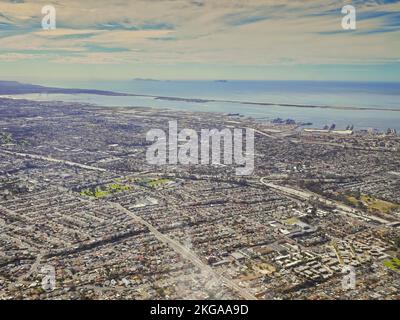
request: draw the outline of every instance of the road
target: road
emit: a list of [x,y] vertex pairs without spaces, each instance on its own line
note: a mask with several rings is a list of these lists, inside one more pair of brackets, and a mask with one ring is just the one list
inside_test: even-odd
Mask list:
[[348,143],[346,144],[330,142],[321,141],[317,141],[313,140],[314,141],[309,141],[302,139],[303,140],[297,139],[290,139],[290,142],[298,144],[304,144],[321,145],[325,145],[332,146],[340,148],[345,148],[349,149],[358,150],[369,152],[373,151],[382,152],[397,152],[400,150],[394,149],[371,147],[366,147],[356,146],[352,144]]
[[184,258],[190,261],[209,277],[210,281],[213,278],[218,279],[224,284],[231,289],[239,293],[242,298],[248,300],[257,300],[257,298],[245,289],[241,287],[235,283],[231,280],[221,275],[216,273],[211,267],[206,264],[193,252],[191,250],[175,240],[158,231],[155,227],[139,216],[130,211],[117,203],[109,203],[116,209],[122,211],[128,215],[136,221],[144,225],[154,234],[156,238],[162,242],[168,244],[172,248]]
[[70,161],[57,159],[49,157],[32,154],[20,153],[1,149],[0,152],[5,154],[12,155],[18,157],[28,158],[33,159],[46,161],[51,162],[64,164],[69,166],[76,167],[84,169],[98,171],[102,172],[106,172],[107,170],[98,167],[90,166]]
[[[325,198],[315,193],[313,193],[307,190],[303,190],[295,189],[290,187],[277,185],[270,182],[265,181],[266,177],[261,177],[260,182],[268,187],[287,194],[301,199],[308,200],[312,197],[316,198],[321,201],[329,205],[334,206],[340,210],[344,214],[352,217],[359,220],[360,216],[354,213],[355,209],[338,202],[331,200]],[[388,225],[390,222],[384,219],[370,215],[366,215],[369,219],[373,220],[378,223]]]
[[394,175],[400,177],[400,172],[391,171],[387,172],[392,175]]
[[254,132],[267,137],[273,139],[278,139],[277,137],[270,134],[268,134],[264,132],[257,129],[253,129],[254,131]]

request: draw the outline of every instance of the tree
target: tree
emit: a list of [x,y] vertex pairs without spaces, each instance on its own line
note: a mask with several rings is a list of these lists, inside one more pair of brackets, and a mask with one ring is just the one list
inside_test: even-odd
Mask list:
[[394,243],[395,241],[395,245],[399,250],[400,248],[400,237],[396,237],[398,238],[395,238]]

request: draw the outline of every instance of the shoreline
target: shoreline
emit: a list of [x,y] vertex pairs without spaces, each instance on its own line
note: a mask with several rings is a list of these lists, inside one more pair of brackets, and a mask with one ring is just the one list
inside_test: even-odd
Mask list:
[[[297,104],[293,103],[285,103],[263,102],[239,100],[219,99],[189,98],[170,96],[163,96],[143,94],[134,94],[113,92],[111,91],[90,90],[77,89],[77,92],[73,91],[76,89],[63,89],[59,92],[35,92],[13,93],[6,94],[2,93],[0,94],[0,98],[8,98],[12,99],[18,96],[37,94],[41,94],[52,95],[57,94],[72,95],[89,95],[113,97],[142,97],[153,98],[154,100],[171,101],[194,103],[228,103],[244,105],[269,106],[274,107],[290,107],[297,108],[320,109],[360,111],[377,111],[396,112],[400,112],[400,109],[392,108],[357,107],[334,106],[330,105]],[[70,92],[62,92],[62,90],[67,90]],[[39,99],[34,101],[40,101]]]
[[[156,112],[176,112],[176,110],[171,108],[165,107],[144,106],[134,105],[127,106],[117,105],[104,105],[86,102],[73,101],[51,100],[34,100],[20,97],[22,98],[7,97],[0,94],[0,102],[3,100],[20,100],[35,103],[49,103],[70,104],[73,106],[96,108],[110,111],[117,110],[126,110],[135,109],[150,110]],[[251,116],[247,116],[242,114],[232,115],[228,112],[214,111],[206,111],[182,110],[182,112],[193,115],[200,114],[204,114],[209,115],[215,113],[231,118],[237,121],[244,120],[248,120],[258,122],[267,122],[273,125],[279,125],[279,123],[274,123],[273,119],[257,118]],[[296,119],[292,119],[296,122],[292,125],[299,129],[303,130],[306,129],[315,130],[319,130],[323,131],[324,129],[320,128],[312,127],[312,123],[304,125],[300,121],[298,123]],[[360,128],[352,130],[355,133],[359,133],[367,131],[366,129]],[[376,133],[383,134],[386,132],[380,129],[371,127]],[[281,123],[283,126],[288,124]],[[400,133],[395,134],[400,136]]]

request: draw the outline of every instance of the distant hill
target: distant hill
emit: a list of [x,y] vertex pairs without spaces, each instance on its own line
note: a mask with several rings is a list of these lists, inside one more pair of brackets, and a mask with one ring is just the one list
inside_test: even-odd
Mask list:
[[15,81],[0,81],[0,95],[9,95],[38,93],[45,94],[52,94],[50,93],[59,94],[91,94],[113,96],[131,96],[128,94],[120,93],[109,91],[96,90],[88,89],[70,89],[50,87],[41,86],[39,85],[25,84]]

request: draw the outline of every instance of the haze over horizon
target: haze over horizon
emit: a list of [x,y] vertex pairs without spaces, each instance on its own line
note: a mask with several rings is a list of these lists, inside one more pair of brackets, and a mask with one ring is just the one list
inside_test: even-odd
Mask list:
[[[18,80],[26,83],[49,84],[56,82],[61,85],[73,81],[125,80],[137,78],[167,80],[189,79],[194,80],[319,80],[356,81],[400,81],[400,44],[398,40],[400,31],[400,2],[386,0],[352,1],[325,1],[251,0],[246,2],[225,0],[219,1],[200,0],[140,1],[52,1],[8,1],[0,0],[0,80]],[[51,3],[57,11],[57,30],[41,30],[41,8]],[[357,10],[357,30],[342,30],[342,6],[352,3]]]

